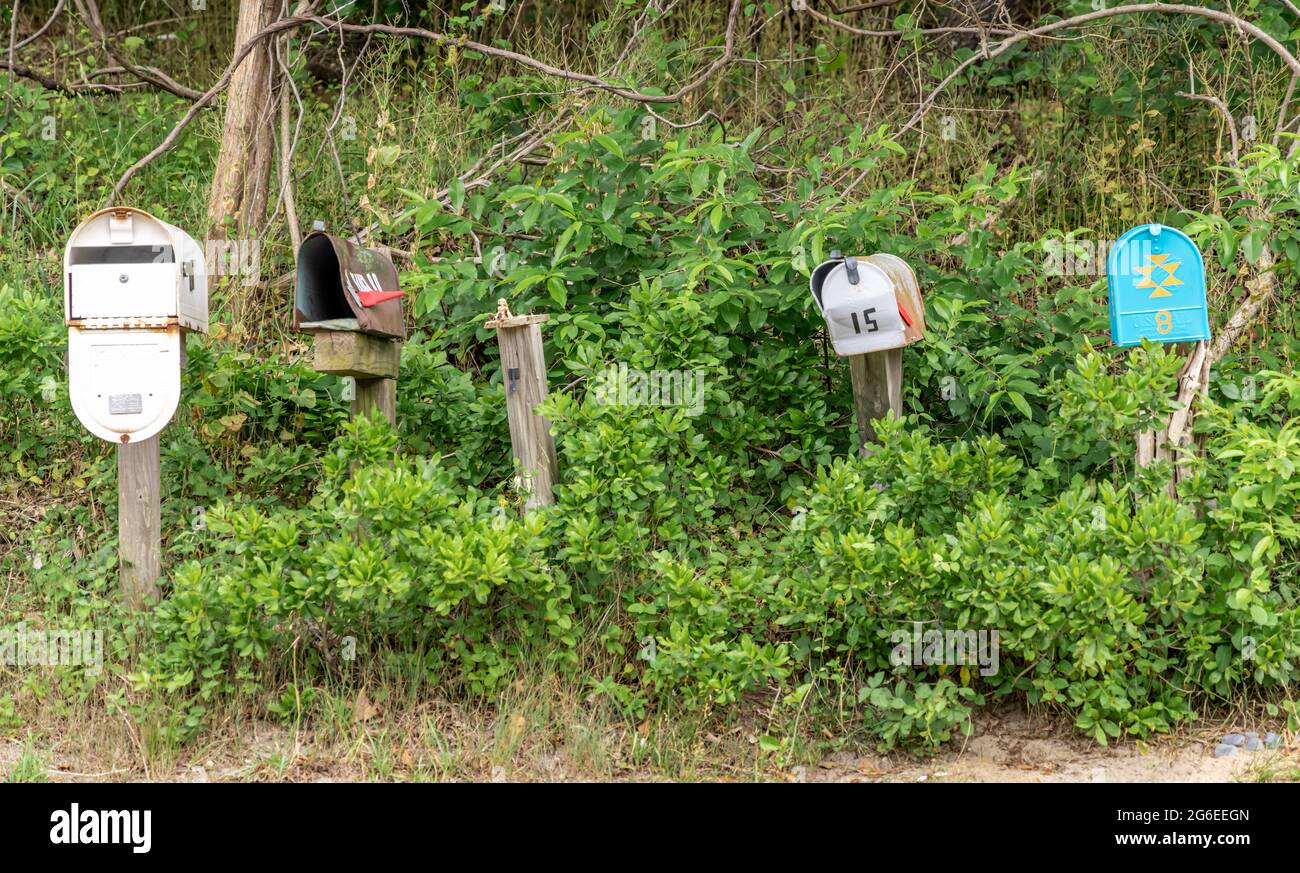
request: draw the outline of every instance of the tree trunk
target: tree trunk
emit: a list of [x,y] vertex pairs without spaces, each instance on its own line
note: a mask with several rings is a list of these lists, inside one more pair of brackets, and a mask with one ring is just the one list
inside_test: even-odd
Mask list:
[[[273,157],[276,113],[274,98],[282,75],[271,55],[272,41],[266,40],[248,55],[235,72],[227,92],[223,131],[209,202],[210,237],[247,239],[256,234],[265,218]],[[234,46],[235,51],[280,16],[281,0],[241,0]]]

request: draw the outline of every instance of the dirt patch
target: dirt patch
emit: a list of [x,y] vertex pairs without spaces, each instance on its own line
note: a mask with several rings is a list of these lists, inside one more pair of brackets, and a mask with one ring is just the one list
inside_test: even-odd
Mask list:
[[831,757],[803,775],[808,781],[875,782],[1213,782],[1260,781],[1275,778],[1296,778],[1300,763],[1294,747],[1252,753],[1240,750],[1230,757],[1215,758],[1212,751],[1225,731],[1218,727],[1182,738],[1164,738],[1145,744],[1129,741],[1105,748],[1070,731],[1067,726],[1026,715],[1022,711],[1010,710],[979,720],[973,737],[924,762],[903,754]]
[[[246,782],[457,781],[508,782],[635,781],[951,782],[1181,782],[1300,781],[1300,749],[1293,734],[1280,749],[1214,758],[1214,747],[1226,731],[1279,730],[1280,726],[1251,722],[1251,716],[1239,716],[1174,737],[1102,747],[1078,734],[1066,720],[1043,718],[1013,706],[979,715],[974,735],[927,759],[903,753],[843,752],[802,766],[782,767],[756,749],[756,731],[738,724],[725,731],[671,735],[669,723],[641,731],[595,721],[583,723],[580,711],[536,713],[518,709],[504,716],[432,704],[395,714],[353,721],[331,735],[323,730],[298,730],[258,718],[226,724],[224,730],[166,763],[156,761],[144,768],[122,723],[106,722],[94,742],[38,742],[0,739],[0,780],[22,774],[59,782],[118,781]],[[668,755],[678,756],[675,765],[665,764]]]

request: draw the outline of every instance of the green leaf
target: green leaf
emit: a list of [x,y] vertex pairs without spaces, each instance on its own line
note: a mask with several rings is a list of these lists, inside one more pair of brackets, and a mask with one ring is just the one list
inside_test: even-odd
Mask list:
[[564,307],[567,302],[567,288],[563,280],[558,277],[550,277],[546,283],[549,295],[559,306]]
[[721,226],[722,220],[725,214],[723,202],[720,202],[713,207],[710,213],[710,221],[715,232],[719,231]]
[[605,134],[598,134],[593,139],[608,151],[616,156],[620,159],[624,159],[624,154],[618,143],[611,137]]
[[1264,237],[1265,231],[1261,230],[1257,230],[1247,235],[1242,241],[1242,252],[1248,263],[1254,265],[1258,263],[1263,253]]

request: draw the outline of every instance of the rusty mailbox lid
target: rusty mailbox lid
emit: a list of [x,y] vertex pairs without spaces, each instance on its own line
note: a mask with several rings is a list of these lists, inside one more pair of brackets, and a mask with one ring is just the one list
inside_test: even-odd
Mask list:
[[317,230],[306,237],[298,250],[293,322],[295,329],[310,332],[329,330],[351,330],[382,337],[405,339],[405,326],[397,271],[391,259],[382,252],[358,246],[347,240]]

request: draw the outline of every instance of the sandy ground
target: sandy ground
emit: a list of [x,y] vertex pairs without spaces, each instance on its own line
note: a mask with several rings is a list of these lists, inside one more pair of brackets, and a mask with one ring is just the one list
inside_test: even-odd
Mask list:
[[1241,748],[1232,756],[1217,758],[1212,754],[1219,738],[1230,729],[1265,732],[1278,726],[1217,726],[1180,738],[1162,738],[1146,744],[1127,742],[1107,748],[1051,724],[1026,716],[1022,710],[1009,709],[998,714],[985,716],[972,737],[929,760],[921,761],[903,754],[878,756],[831,756],[817,767],[794,775],[813,781],[1048,782],[1226,782],[1300,778],[1300,757],[1294,748],[1248,752]]
[[[718,778],[808,782],[1208,782],[1300,780],[1300,757],[1293,738],[1284,749],[1249,752],[1242,749],[1230,757],[1215,758],[1212,751],[1219,737],[1229,729],[1266,731],[1280,726],[1259,724],[1205,726],[1182,737],[1160,739],[1147,744],[1127,742],[1104,749],[1057,722],[1048,723],[1012,707],[995,714],[983,714],[974,735],[928,759],[901,754],[835,754],[815,764],[747,775],[720,762]],[[44,760],[50,782],[141,780],[204,782],[231,781],[351,781],[368,777],[336,749],[316,748],[280,725],[262,721],[251,724],[240,738],[240,755],[186,761],[165,772],[141,773],[138,768],[99,763],[95,766],[54,755]],[[612,777],[582,771],[559,744],[526,756],[509,773],[500,766],[473,768],[452,778],[486,781],[584,781]],[[0,774],[8,774],[23,755],[23,743],[0,740]],[[616,767],[612,779],[653,782],[664,777],[637,767]],[[405,779],[407,768],[399,764],[390,778]]]

